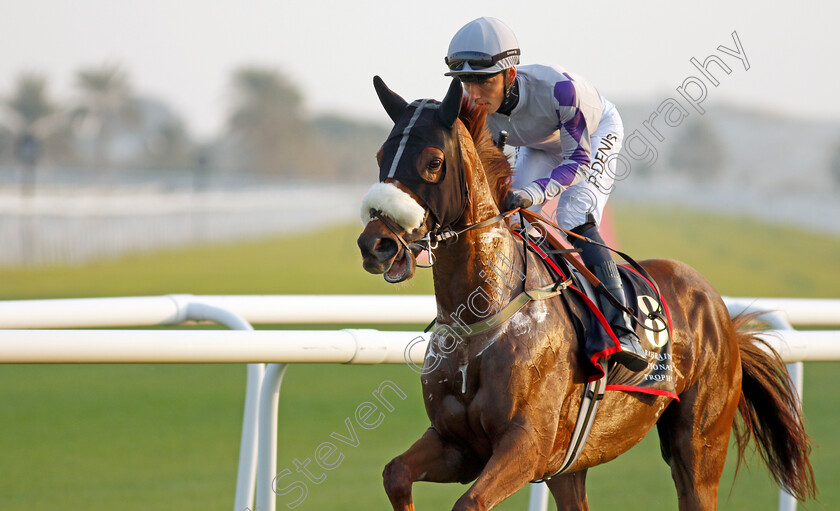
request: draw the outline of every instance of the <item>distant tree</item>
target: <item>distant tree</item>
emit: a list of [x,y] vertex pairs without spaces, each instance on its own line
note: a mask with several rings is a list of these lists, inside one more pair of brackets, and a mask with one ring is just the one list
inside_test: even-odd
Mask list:
[[1,137],[6,139],[1,149],[8,157],[14,155],[16,159],[20,160],[21,141],[25,139],[34,139],[38,147],[38,156],[52,163],[74,163],[76,154],[73,135],[66,112],[49,97],[47,80],[38,74],[22,74],[17,80],[14,92],[5,102],[10,115],[8,124],[9,128]]
[[682,128],[670,154],[669,161],[671,167],[675,170],[689,174],[697,181],[705,181],[716,178],[722,173],[725,162],[725,157],[723,145],[720,141],[718,136],[709,123],[703,120],[696,120]]
[[120,123],[114,133],[113,145],[120,151],[115,151],[114,158],[115,164],[130,165],[134,167],[153,168],[159,170],[186,170],[191,166],[194,145],[181,118],[163,101],[148,97],[135,96],[130,99],[128,108],[132,113],[132,120],[130,124]]
[[17,80],[15,90],[10,98],[5,103],[15,116],[15,122],[20,132],[34,132],[44,130],[43,126],[58,109],[48,97],[46,80],[43,76],[32,74],[23,74]]
[[4,125],[0,125],[0,163],[6,164],[13,161],[14,136],[11,130]]
[[829,167],[828,167],[830,174],[833,179],[836,186],[840,188],[840,140],[834,146],[831,151],[829,162]]
[[4,102],[10,114],[11,134],[11,149],[17,160],[23,165],[22,190],[24,194],[32,192],[35,181],[35,170],[38,162],[44,151],[44,143],[56,128],[59,117],[59,109],[49,97],[46,78],[36,74],[22,74],[17,80],[14,91],[10,97]]
[[186,168],[192,162],[194,147],[183,124],[177,120],[172,120],[154,127],[152,133],[145,139],[145,164],[160,168],[174,169],[179,168]]
[[229,130],[243,146],[247,167],[254,171],[266,174],[304,175],[303,164],[307,152],[305,146],[307,125],[301,118],[302,97],[297,88],[276,70],[251,67],[236,70],[232,78],[234,101],[228,121]]
[[383,124],[366,123],[333,115],[326,115],[314,119],[311,124],[312,146],[322,148],[318,153],[318,166],[324,173],[323,177],[339,181],[358,181],[369,182],[377,179],[378,172],[376,166],[375,155],[388,135],[389,129]]
[[92,165],[99,170],[110,163],[110,143],[118,127],[122,125],[135,125],[138,121],[138,114],[131,100],[131,86],[127,73],[117,64],[106,64],[100,67],[81,69],[76,74],[76,86],[80,93],[79,103],[73,112],[75,122],[83,136],[91,136],[93,140],[93,152]]

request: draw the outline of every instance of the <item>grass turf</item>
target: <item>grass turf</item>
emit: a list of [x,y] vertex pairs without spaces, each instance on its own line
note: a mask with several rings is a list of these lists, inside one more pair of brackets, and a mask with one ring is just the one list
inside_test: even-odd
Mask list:
[[[0,509],[230,509],[233,500],[245,375],[242,365],[12,365],[0,367],[0,474]],[[348,293],[431,293],[428,271],[409,283],[393,287],[361,270],[355,243],[357,227],[342,227],[287,239],[163,252],[70,268],[0,270],[0,297],[5,299],[169,294]],[[328,472],[309,465],[319,483],[306,481],[308,493],[297,509],[388,509],[380,478],[382,466],[416,439],[427,426],[416,375],[404,366],[355,367],[299,364],[288,369],[281,394],[278,471],[288,467],[296,477],[294,460],[314,459],[316,448],[325,441],[336,443],[343,457],[339,466]],[[724,295],[832,297],[840,285],[840,240],[754,222],[654,208],[619,208],[614,214],[624,249],[639,258],[658,256],[678,258],[698,267]],[[668,467],[660,460],[655,432],[627,455],[589,472],[589,495],[592,508],[677,509]],[[833,483],[840,475],[840,438],[836,438],[834,413],[840,406],[840,397],[828,390],[840,363],[806,364],[804,404],[808,428],[817,445],[812,457],[821,491],[820,502],[808,508],[840,509],[840,490]],[[719,498],[721,509],[765,509],[775,507],[778,492],[758,459],[741,472],[730,494],[734,464],[730,455]],[[394,411],[383,410],[381,425],[365,430],[355,421],[354,412],[383,381],[393,381],[406,395],[405,401],[393,396]],[[418,483],[416,490],[417,509],[449,509],[465,486]],[[332,439],[331,432],[348,436],[347,419],[354,425],[355,448]],[[524,509],[528,494],[522,490],[499,509]],[[293,492],[278,498],[278,510],[301,495]]]

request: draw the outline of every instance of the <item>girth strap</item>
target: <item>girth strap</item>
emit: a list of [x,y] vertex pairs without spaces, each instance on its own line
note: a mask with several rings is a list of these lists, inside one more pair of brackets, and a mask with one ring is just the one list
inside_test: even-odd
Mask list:
[[570,444],[559,469],[552,475],[532,482],[537,483],[546,481],[557,475],[568,472],[580,456],[584,448],[596,416],[599,403],[603,399],[606,388],[607,374],[605,369],[605,374],[599,379],[586,384],[576,424],[570,439]]

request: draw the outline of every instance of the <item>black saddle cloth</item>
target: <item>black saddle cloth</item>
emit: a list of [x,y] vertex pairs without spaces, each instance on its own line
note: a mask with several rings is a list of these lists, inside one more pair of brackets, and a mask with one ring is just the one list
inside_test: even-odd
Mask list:
[[612,363],[606,368],[602,365],[606,359],[609,364],[609,355],[621,349],[617,337],[605,320],[600,310],[600,302],[597,293],[580,273],[560,255],[542,256],[555,273],[559,271],[558,279],[565,280],[571,277],[573,283],[563,293],[573,315],[577,316],[579,333],[585,340],[583,344],[583,355],[589,363],[588,382],[599,379],[608,373],[606,390],[632,391],[677,398],[672,355],[672,334],[667,305],[647,278],[631,267],[618,265],[628,306],[635,314],[634,328],[648,359],[648,368],[638,372],[633,372],[618,364]]

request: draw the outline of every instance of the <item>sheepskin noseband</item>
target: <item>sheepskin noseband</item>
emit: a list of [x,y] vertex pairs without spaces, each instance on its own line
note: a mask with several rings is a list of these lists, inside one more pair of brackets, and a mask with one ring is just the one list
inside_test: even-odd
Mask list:
[[366,225],[371,219],[370,210],[374,209],[393,220],[407,232],[413,231],[421,226],[425,216],[425,209],[420,205],[408,194],[401,190],[395,184],[379,182],[373,185],[362,200],[361,213],[362,222]]

